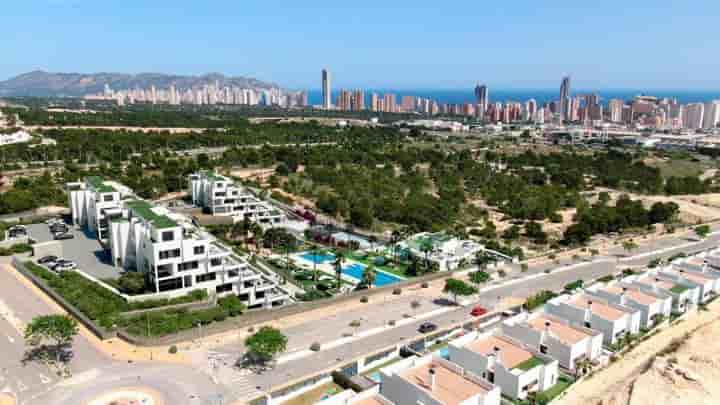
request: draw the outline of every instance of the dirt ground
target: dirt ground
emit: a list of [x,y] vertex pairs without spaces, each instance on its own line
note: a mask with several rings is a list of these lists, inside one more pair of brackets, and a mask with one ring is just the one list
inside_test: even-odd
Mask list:
[[[604,370],[572,387],[563,398],[556,402],[561,405],[707,405],[720,403],[720,387],[717,383],[720,379],[720,327],[718,311],[720,302],[715,302],[709,306],[709,311],[701,311],[686,320],[664,330],[641,344]],[[667,348],[675,340],[682,343],[677,351],[658,356],[661,351]]]

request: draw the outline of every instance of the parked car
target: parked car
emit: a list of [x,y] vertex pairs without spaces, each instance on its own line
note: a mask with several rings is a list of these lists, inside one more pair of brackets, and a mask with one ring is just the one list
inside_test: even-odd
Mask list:
[[58,230],[60,229],[67,230],[68,228],[68,226],[64,223],[56,223],[49,225],[49,229],[52,231]]
[[64,223],[63,219],[60,217],[51,217],[45,221],[46,224],[51,225],[55,223]]
[[56,256],[52,255],[48,255],[41,258],[36,261],[40,264],[47,265],[53,264],[57,262],[59,258]]
[[57,240],[62,240],[73,239],[74,237],[74,235],[70,233],[63,232],[59,232],[54,234],[54,239]]
[[59,273],[64,271],[68,271],[76,269],[77,267],[76,263],[72,262],[64,262],[66,263],[57,264],[53,266],[52,270]]
[[434,331],[438,328],[436,324],[429,322],[423,322],[425,323],[421,324],[418,330],[422,333],[429,333]]
[[478,317],[486,314],[487,313],[487,309],[481,306],[476,306],[472,309],[471,314],[473,316]]

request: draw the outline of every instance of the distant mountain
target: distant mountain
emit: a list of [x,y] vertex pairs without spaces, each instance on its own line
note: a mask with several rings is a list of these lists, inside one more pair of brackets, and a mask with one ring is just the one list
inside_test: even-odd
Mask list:
[[96,73],[92,74],[72,73],[53,73],[41,71],[28,72],[5,81],[0,81],[0,96],[32,96],[45,97],[82,96],[88,94],[102,92],[106,83],[114,90],[138,88],[149,88],[152,84],[157,88],[168,88],[173,84],[178,88],[191,88],[219,82],[220,86],[234,86],[242,88],[264,89],[279,88],[277,84],[265,82],[253,78],[239,77],[227,77],[218,73],[212,73],[201,76],[186,76],[156,73],[143,73],[134,75],[115,73]]

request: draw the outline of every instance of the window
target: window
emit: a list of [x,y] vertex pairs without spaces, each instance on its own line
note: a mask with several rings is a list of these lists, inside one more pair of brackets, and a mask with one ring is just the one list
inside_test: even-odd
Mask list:
[[232,284],[230,283],[225,283],[227,284],[218,285],[216,288],[216,293],[221,293],[228,292],[232,291]]
[[585,323],[584,321],[584,326],[589,329],[591,328],[591,323],[586,321]]
[[172,275],[172,265],[168,264],[164,264],[166,265],[162,265],[156,266],[157,273],[159,278],[162,278],[167,277]]
[[216,280],[216,273],[214,272],[210,272],[212,273],[208,273],[201,275],[196,276],[196,282],[199,283]]
[[197,255],[201,255],[205,253],[205,247],[203,246],[195,246],[194,249],[194,254]]
[[162,260],[180,257],[181,252],[180,249],[170,249],[172,250],[160,251],[159,254],[159,259]]
[[198,261],[192,261],[190,262],[181,263],[177,266],[179,271],[184,271],[198,269],[199,267]]
[[210,264],[211,262],[211,266],[220,266],[222,264],[222,260],[218,258],[212,258]]
[[228,279],[229,278],[233,278],[238,276],[238,271],[236,270],[231,270],[227,272]]
[[192,287],[193,283],[192,280],[192,276],[184,276],[184,280],[185,288]]
[[546,345],[542,344],[540,346],[540,352],[543,354],[547,354],[548,349]]
[[178,278],[169,279],[165,280],[162,280],[158,282],[158,287],[160,292],[175,290],[183,288],[182,287],[182,278],[178,277]]
[[103,201],[108,202],[110,202],[114,200],[114,199],[112,194],[107,194],[103,196]]
[[172,231],[167,231],[162,233],[162,240],[163,242],[172,241],[174,240],[174,232]]

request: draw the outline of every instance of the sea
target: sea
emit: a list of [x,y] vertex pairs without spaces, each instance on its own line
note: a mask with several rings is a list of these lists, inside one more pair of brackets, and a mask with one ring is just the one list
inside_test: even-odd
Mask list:
[[[628,89],[585,90],[580,89],[571,91],[572,96],[595,93],[599,94],[601,102],[605,104],[612,99],[630,100],[637,95],[655,96],[661,98],[676,98],[682,104],[720,100],[720,90],[709,91],[693,90],[650,90]],[[412,96],[426,98],[436,101],[441,104],[462,104],[475,102],[474,88],[467,89],[404,89],[400,90],[388,89],[365,89],[366,105],[368,105],[371,93],[377,93],[381,95],[385,93],[396,93],[398,105],[403,96]],[[501,89],[495,90],[490,88],[489,94],[490,102],[523,102],[534,98],[539,105],[559,99],[559,89]],[[308,92],[309,101],[311,105],[322,105],[322,90],[315,89]],[[333,103],[337,97],[337,91],[333,91]]]

